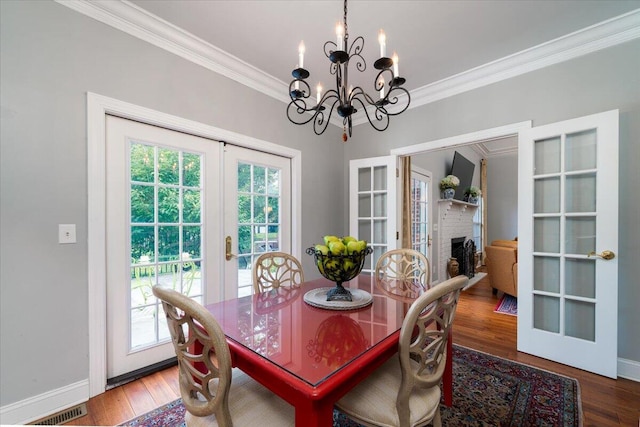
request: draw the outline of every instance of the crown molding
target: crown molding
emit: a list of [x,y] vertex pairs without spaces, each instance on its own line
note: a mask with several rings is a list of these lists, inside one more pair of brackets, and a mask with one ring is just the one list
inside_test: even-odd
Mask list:
[[283,102],[289,102],[289,97],[285,83],[221,49],[152,14],[128,1],[98,0],[54,0],[60,4],[170,52]]
[[[209,43],[125,0],[54,0],[58,3],[168,51],[285,103],[290,102],[287,84]],[[507,79],[633,40],[640,37],[640,8],[542,44],[421,87],[411,91],[411,109]],[[368,122],[362,111],[353,116],[353,126]],[[330,122],[342,128],[342,119],[334,117]]]
[[533,71],[633,40],[640,37],[640,8],[627,13],[599,23],[503,58],[496,60],[419,88],[411,92],[412,100],[411,108],[417,107]]

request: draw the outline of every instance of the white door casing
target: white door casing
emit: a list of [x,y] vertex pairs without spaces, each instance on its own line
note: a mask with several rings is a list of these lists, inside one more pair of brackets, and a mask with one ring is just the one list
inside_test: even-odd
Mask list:
[[[617,377],[618,231],[618,111],[614,110],[521,131],[519,136],[518,261],[518,350],[613,378]],[[603,254],[607,250],[617,254],[615,258],[608,260],[588,253]]]

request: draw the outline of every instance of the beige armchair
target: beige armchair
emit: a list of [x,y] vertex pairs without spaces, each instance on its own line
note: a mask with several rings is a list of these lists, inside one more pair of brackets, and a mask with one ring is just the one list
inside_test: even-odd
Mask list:
[[489,280],[495,294],[499,290],[507,294],[517,297],[518,284],[517,279],[518,270],[517,249],[517,240],[494,240],[491,245],[485,247],[486,259],[485,258]]

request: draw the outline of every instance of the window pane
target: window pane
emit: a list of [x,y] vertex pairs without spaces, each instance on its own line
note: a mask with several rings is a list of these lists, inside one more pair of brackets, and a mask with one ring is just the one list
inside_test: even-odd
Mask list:
[[565,242],[566,248],[565,252],[568,254],[581,254],[585,255],[595,249],[596,237],[595,235],[596,229],[595,217],[580,217],[576,218],[566,218],[566,225]]
[[155,163],[154,155],[155,151],[153,146],[151,146],[134,143],[131,144],[130,159],[130,168],[131,180],[137,182],[154,183],[154,161]]
[[193,258],[201,258],[201,226],[183,226],[183,253],[187,253]]
[[158,229],[158,249],[159,261],[178,260],[179,250],[179,226],[160,226]]
[[165,184],[172,184],[179,185],[179,152],[177,151],[167,149],[159,148],[158,161],[158,172],[159,182]]
[[567,176],[566,181],[565,211],[570,213],[575,212],[595,212],[596,208],[596,174],[588,174],[586,175],[573,175]]
[[280,170],[268,168],[267,171],[267,182],[268,194],[276,196],[280,195]]
[[200,180],[201,176],[201,163],[200,156],[195,154],[187,153],[183,153],[183,185],[191,187],[201,187],[201,182]]
[[534,251],[538,252],[559,253],[560,249],[560,218],[534,218]]
[[251,191],[251,165],[243,163],[238,163],[238,192],[243,192],[247,193]]
[[550,139],[535,141],[534,154],[535,158],[534,163],[534,175],[540,175],[552,173],[560,173],[560,144],[561,140],[560,137],[555,137]]
[[253,182],[253,192],[259,194],[266,194],[266,168],[261,166],[253,166],[254,171]]
[[154,187],[145,185],[131,185],[131,196],[130,194],[131,202],[131,223],[153,223],[155,219],[154,200]]
[[201,190],[184,190],[183,195],[183,223],[201,223]]
[[155,231],[153,226],[131,226],[131,257],[134,264],[138,262],[142,263],[155,262]]
[[165,223],[179,223],[179,190],[176,188],[170,188],[162,187],[158,189],[158,222]]
[[596,153],[597,137],[595,129],[585,131],[571,134],[567,134],[565,145],[565,159],[566,171],[570,172],[579,170],[592,169],[596,169]]

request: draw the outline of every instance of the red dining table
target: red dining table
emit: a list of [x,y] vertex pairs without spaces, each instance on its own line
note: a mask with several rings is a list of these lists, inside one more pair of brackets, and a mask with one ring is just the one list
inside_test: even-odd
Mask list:
[[[334,283],[322,278],[309,281],[296,288],[283,288],[211,304],[206,306],[222,327],[230,348],[233,364],[295,407],[295,425],[299,427],[332,427],[334,403],[393,355],[398,349],[399,333],[404,316],[410,305],[406,300],[394,298],[377,287],[372,276],[363,274],[343,285],[347,288],[358,288],[371,293],[373,302],[365,307],[353,310],[337,310],[313,307],[304,301],[304,294],[310,290],[321,287],[333,287]],[[451,337],[449,337],[447,365],[443,379],[445,404],[450,407],[452,398]]]

